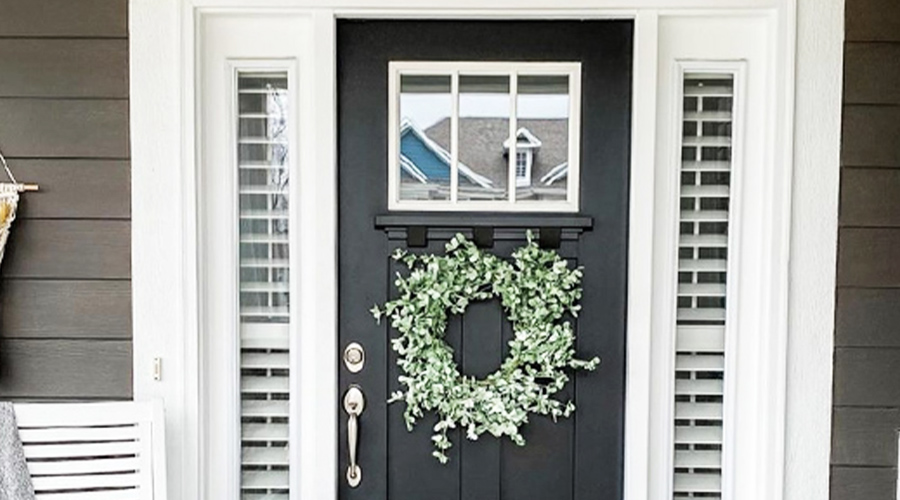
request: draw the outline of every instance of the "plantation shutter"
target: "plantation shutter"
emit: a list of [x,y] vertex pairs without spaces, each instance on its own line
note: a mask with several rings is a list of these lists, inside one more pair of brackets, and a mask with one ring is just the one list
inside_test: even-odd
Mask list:
[[289,489],[289,370],[288,195],[287,76],[285,72],[263,73],[240,72],[238,79],[238,173],[240,260],[240,289],[241,495],[246,500],[287,500]]
[[723,413],[725,370],[725,338],[729,213],[731,171],[734,76],[730,74],[687,73],[683,81],[683,111],[681,160],[678,281],[676,326],[674,498],[720,499],[722,482]]

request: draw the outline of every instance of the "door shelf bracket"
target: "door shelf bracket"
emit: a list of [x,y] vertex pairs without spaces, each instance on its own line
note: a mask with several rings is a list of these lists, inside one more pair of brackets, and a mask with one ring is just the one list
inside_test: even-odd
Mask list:
[[581,233],[593,230],[593,218],[583,216],[499,216],[407,215],[393,214],[376,216],[374,222],[375,229],[385,231],[391,240],[405,240],[407,248],[426,248],[429,240],[447,240],[457,233],[461,233],[471,240],[480,248],[493,248],[495,240],[514,240],[521,239],[525,231],[530,230],[536,235],[541,248],[550,249],[558,249],[564,240],[577,240]]

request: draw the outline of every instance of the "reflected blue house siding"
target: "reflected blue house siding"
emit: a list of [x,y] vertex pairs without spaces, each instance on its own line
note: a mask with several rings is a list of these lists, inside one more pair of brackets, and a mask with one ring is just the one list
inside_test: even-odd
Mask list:
[[[432,183],[449,183],[450,177],[450,170],[448,165],[443,159],[428,148],[417,135],[406,129],[401,138],[401,154],[414,164],[428,179]],[[403,177],[410,177],[404,170]]]

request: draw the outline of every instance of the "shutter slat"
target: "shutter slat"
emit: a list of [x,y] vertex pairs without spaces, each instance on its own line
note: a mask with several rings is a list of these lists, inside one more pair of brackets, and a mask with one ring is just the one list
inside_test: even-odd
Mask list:
[[242,493],[242,500],[289,500],[289,495],[282,493],[267,493],[263,494],[253,493],[248,493],[244,492],[246,493]]
[[242,402],[242,417],[271,418],[287,418],[289,415],[289,402],[282,400],[248,400]]
[[242,137],[238,142],[238,144],[249,144],[253,145],[257,144],[266,145],[287,145],[289,142],[285,139],[271,139],[260,137]]
[[723,380],[710,380],[702,379],[700,380],[676,380],[675,385],[675,395],[703,395],[718,396],[723,394]]
[[693,111],[684,113],[684,121],[715,121],[730,122],[732,119],[732,113],[729,111]]
[[675,458],[675,464],[676,468],[718,468],[721,464],[721,451],[692,450],[676,451]]
[[278,164],[267,162],[257,163],[253,163],[249,162],[247,163],[240,163],[238,166],[239,170],[262,170],[267,171],[272,170],[276,168],[281,168]]
[[727,269],[727,260],[709,259],[685,260],[684,259],[679,261],[679,270],[683,272],[725,272]]
[[289,369],[289,356],[287,352],[276,352],[274,353],[243,353],[241,357],[241,368],[247,368],[278,369]]
[[[681,189],[681,194],[682,198],[688,197],[701,198],[709,197],[712,198],[721,198],[729,196],[729,187],[721,185],[696,185],[694,186],[683,186]],[[698,213],[719,213],[715,211],[707,211],[698,211]],[[726,216],[725,220],[727,220],[727,211]]]
[[676,350],[679,352],[724,352],[724,327],[716,325],[683,325],[676,328]]
[[714,172],[726,172],[731,170],[730,162],[724,161],[682,161],[682,171],[689,172],[707,171]]
[[281,470],[251,470],[242,472],[242,489],[287,489],[289,486],[289,476],[287,471]]
[[723,405],[720,403],[695,403],[676,403],[675,415],[677,420],[722,420],[723,416]]
[[240,213],[240,218],[247,220],[269,220],[288,219],[288,212],[285,210],[242,210]]
[[242,437],[244,441],[273,441],[286,442],[289,436],[287,424],[270,423],[264,424],[242,424]]
[[286,259],[241,259],[240,264],[241,268],[288,268],[290,262]]
[[[244,195],[277,195],[281,196],[286,194],[285,187],[279,186],[270,186],[250,185],[242,184],[239,188],[238,193]],[[267,168],[273,168],[272,166]]]
[[718,426],[686,427],[681,426],[676,426],[675,431],[675,444],[693,444],[716,445],[721,444],[722,440],[722,428]]
[[289,462],[288,447],[244,447],[242,450],[242,456],[241,463],[245,465],[268,465],[287,466]]
[[289,291],[289,284],[284,282],[241,282],[240,292],[262,292],[266,293],[287,292]]
[[713,147],[729,147],[731,144],[731,138],[722,136],[691,136],[683,138],[683,145],[686,146]]
[[721,473],[695,473],[686,474],[676,474],[674,485],[676,492],[687,493],[719,493],[721,489]]
[[733,94],[733,87],[729,86],[713,86],[708,85],[700,87],[688,86],[685,87],[684,96],[709,97],[731,97]]
[[693,247],[712,248],[727,247],[728,241],[727,236],[716,234],[707,234],[703,235],[680,235],[679,247]]
[[682,222],[727,222],[728,218],[728,211],[717,211],[705,210],[701,211],[697,211],[682,211],[680,217]]
[[280,376],[243,376],[241,379],[241,393],[259,393],[282,394],[289,392],[289,381],[288,377]]
[[289,308],[285,306],[283,307],[273,307],[240,307],[240,314],[242,318],[265,317],[289,318]]
[[686,296],[684,295],[699,297],[725,297],[726,287],[724,284],[710,283],[703,283],[701,284],[679,284],[678,289],[678,295],[681,296]]
[[287,234],[276,234],[262,235],[242,233],[240,239],[240,243],[276,244],[287,244],[289,241]]
[[724,308],[699,308],[695,309],[685,308],[679,308],[677,314],[678,321],[702,321],[706,322],[717,321],[724,321],[726,313]]
[[724,371],[724,355],[709,355],[687,354],[680,354],[676,356],[676,371],[702,371],[706,372],[713,371]]

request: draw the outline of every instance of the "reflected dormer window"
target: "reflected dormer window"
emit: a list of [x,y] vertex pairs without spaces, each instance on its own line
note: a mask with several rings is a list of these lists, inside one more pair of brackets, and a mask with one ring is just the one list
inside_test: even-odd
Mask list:
[[526,185],[530,183],[530,168],[532,161],[532,154],[530,150],[516,152],[516,177],[518,185]]

